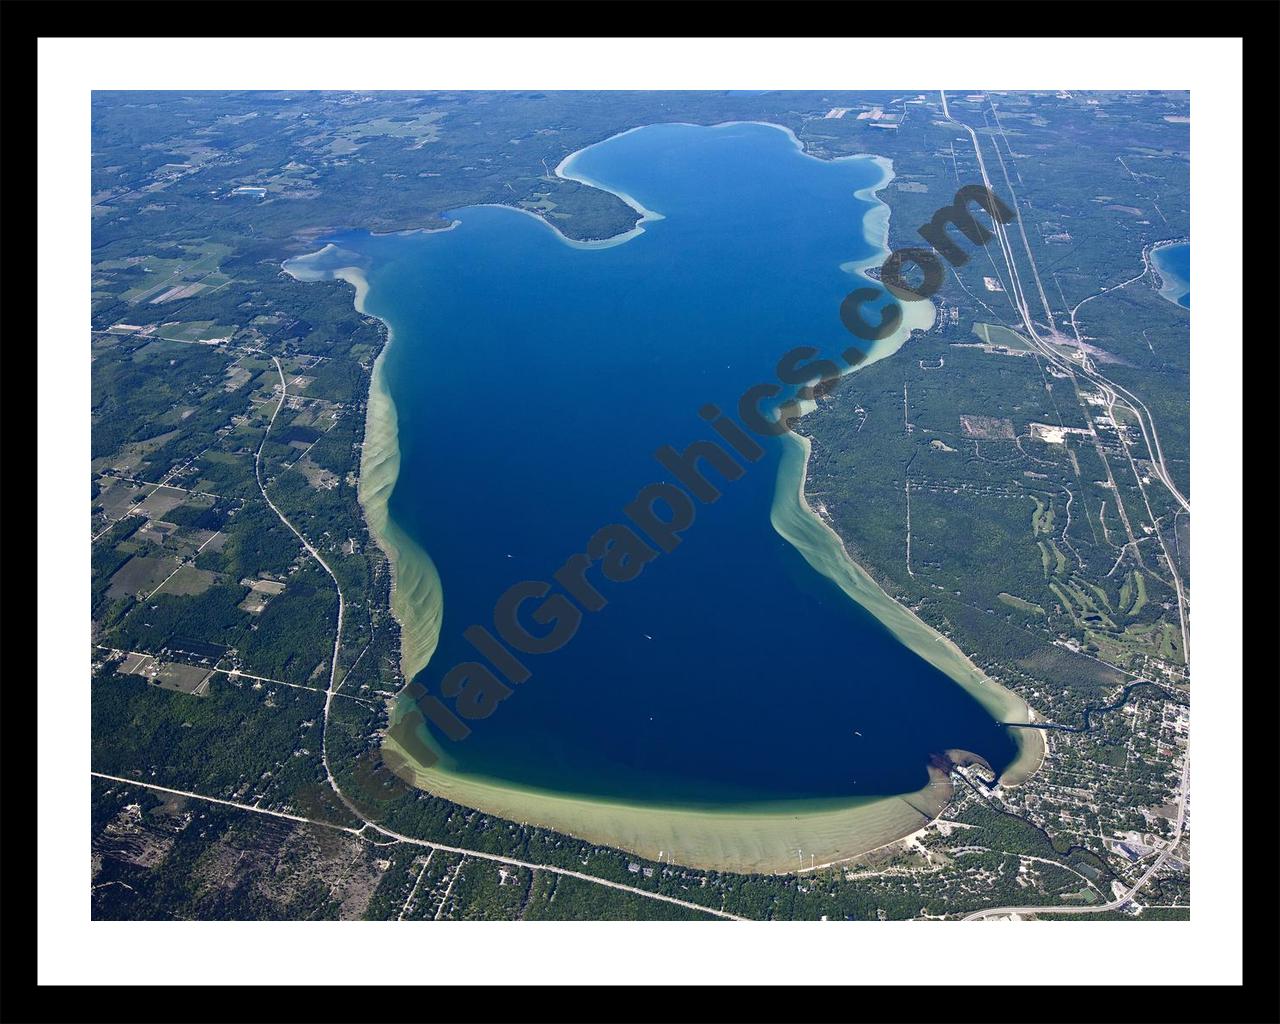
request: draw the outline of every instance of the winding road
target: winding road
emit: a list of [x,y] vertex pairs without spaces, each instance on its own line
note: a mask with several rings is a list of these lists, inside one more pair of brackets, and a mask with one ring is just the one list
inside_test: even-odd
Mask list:
[[337,621],[329,684],[326,689],[321,740],[321,756],[324,769],[330,785],[344,806],[360,820],[366,820],[347,799],[340,789],[331,771],[327,756],[326,734],[330,711],[337,684],[337,675],[345,608],[345,601],[338,578],[326,561],[304,536],[272,501],[267,492],[261,471],[261,456],[272,427],[287,397],[287,382],[278,357],[272,356],[280,378],[280,397],[255,456],[255,473],[259,487],[265,502],[280,519],[295,535],[306,550],[333,580],[338,599]]

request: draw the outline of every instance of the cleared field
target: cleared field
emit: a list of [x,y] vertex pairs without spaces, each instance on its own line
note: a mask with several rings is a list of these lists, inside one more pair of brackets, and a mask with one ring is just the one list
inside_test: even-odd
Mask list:
[[960,424],[964,434],[969,437],[993,440],[1013,440],[1015,436],[1012,422],[1006,418],[989,417],[975,414],[960,414]]
[[268,595],[251,590],[241,602],[236,606],[240,609],[254,615],[260,614],[266,606],[270,599]]
[[301,461],[296,468],[303,473],[310,487],[319,490],[331,490],[337,486],[339,479],[334,473],[322,467],[315,465],[309,458]]
[[227,368],[224,390],[229,393],[234,391],[248,383],[253,378],[253,371],[241,365],[233,365]]
[[161,593],[173,595],[197,595],[205,592],[217,582],[219,577],[215,573],[189,566],[183,566],[163,586]]
[[154,297],[149,299],[150,304],[162,304],[166,302],[192,297],[205,289],[204,284],[197,282],[189,284],[180,284],[163,291]]
[[134,555],[112,576],[107,592],[109,597],[118,598],[140,593],[149,594],[177,568],[177,560],[167,556],[152,556]]
[[208,689],[207,683],[212,674],[211,670],[172,662],[163,662],[158,664],[154,673],[149,679],[149,683],[163,689],[194,695],[204,695]]
[[208,693],[207,682],[212,675],[212,669],[171,662],[158,661],[153,655],[130,652],[116,669],[118,674],[142,676],[149,684],[166,690],[202,696]]
[[1010,329],[999,325],[983,323],[974,323],[973,332],[984,344],[1002,347],[1017,351],[1032,351],[1032,345],[1028,340]]
[[381,117],[365,122],[341,128],[335,133],[337,137],[330,149],[336,153],[354,152],[358,147],[356,142],[376,137],[415,139],[415,148],[429,142],[435,142],[439,137],[439,129],[435,123],[444,115],[441,111],[432,110],[407,120],[398,120],[386,117]]
[[137,541],[145,540],[162,547],[177,531],[177,525],[159,520],[149,520],[137,530],[134,537]]
[[283,592],[286,588],[286,584],[280,581],[264,579],[245,578],[240,581],[240,585],[249,587],[253,590],[271,596],[277,595]]
[[130,652],[116,669],[119,674],[132,674],[143,675],[148,664],[153,660],[149,654],[142,654],[134,652]]
[[153,301],[164,294],[199,282],[209,287],[218,287],[230,279],[219,272],[219,263],[232,251],[228,245],[208,241],[168,250],[165,256],[149,255],[131,256],[125,259],[101,261],[95,265],[96,288],[130,303]]
[[186,499],[186,492],[180,489],[171,487],[159,487],[152,492],[137,508],[150,519],[161,519],[175,508],[183,504]]
[[111,469],[121,473],[130,473],[140,465],[147,455],[157,450],[177,436],[179,429],[173,429],[143,441],[127,443],[109,455],[94,459],[90,468],[95,472]]
[[123,516],[134,503],[134,498],[146,493],[145,485],[108,478],[102,478],[105,482],[104,488],[95,500],[94,504],[101,507],[107,519],[113,521]]
[[1029,602],[1008,593],[1002,592],[997,595],[999,600],[1008,605],[1024,612],[1033,612],[1044,616],[1044,610],[1040,605]]
[[[238,329],[236,325],[225,325],[210,321],[194,321],[196,322],[167,324],[157,330],[157,336],[172,341],[212,343],[229,341]],[[159,302],[165,297],[162,296],[152,301]],[[171,298],[188,297],[183,295],[175,295]]]

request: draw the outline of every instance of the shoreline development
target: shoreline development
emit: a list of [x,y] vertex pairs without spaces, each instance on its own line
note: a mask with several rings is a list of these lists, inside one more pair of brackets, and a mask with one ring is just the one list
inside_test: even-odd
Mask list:
[[[928,784],[917,793],[850,800],[741,805],[729,810],[630,804],[521,787],[506,781],[450,773],[445,759],[430,768],[414,763],[391,737],[384,742],[384,753],[416,785],[446,799],[520,822],[529,822],[654,858],[665,856],[692,867],[765,872],[794,871],[816,857],[819,863],[848,858],[908,836],[936,817],[952,795],[947,773],[931,765]],[[850,558],[841,539],[810,507],[804,492],[809,440],[793,434],[784,444],[771,515],[773,527],[815,567],[888,628],[899,641],[946,674],[1000,721],[1030,721],[1026,703],[987,678],[952,644],[891,598]],[[400,468],[395,405],[385,378],[384,358],[392,342],[391,325],[371,375],[359,493],[371,531],[391,562],[393,575],[392,612],[402,628],[401,668],[407,686],[436,649],[443,609],[442,583],[429,555],[392,520],[387,504]],[[893,179],[891,162],[879,157],[857,156],[840,159],[872,160],[881,170],[880,180],[855,194],[876,204],[863,219],[867,238],[882,248],[878,254],[841,268],[860,277],[887,254],[889,207],[875,195]],[[341,261],[335,246],[327,246],[318,253],[286,261],[285,270],[300,280],[341,279],[354,286],[356,309],[364,314],[369,285],[359,267],[323,265]],[[641,216],[634,229],[609,239],[579,242],[566,238],[553,224],[538,216],[566,244],[582,249],[619,245],[641,233],[645,222],[662,218],[632,198],[570,172],[578,151],[561,161],[557,174],[616,195]],[[893,354],[915,329],[927,329],[934,319],[932,302],[907,303],[899,330],[871,347],[866,363]],[[1038,730],[1012,729],[1020,754],[1001,779],[1009,785],[1028,777],[1043,756],[1044,741]]]

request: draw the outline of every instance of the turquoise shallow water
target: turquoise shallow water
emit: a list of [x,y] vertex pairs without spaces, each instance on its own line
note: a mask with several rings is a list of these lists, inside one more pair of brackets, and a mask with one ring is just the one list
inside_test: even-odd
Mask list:
[[1170,301],[1189,309],[1190,305],[1190,244],[1176,244],[1155,249],[1152,253],[1152,258],[1161,276],[1163,283],[1160,294]]
[[[475,623],[493,630],[494,602],[518,580],[546,580],[603,525],[627,521],[623,509],[647,483],[676,478],[653,457],[656,449],[716,436],[697,414],[708,402],[731,411],[748,386],[775,380],[775,363],[794,345],[814,345],[833,357],[854,341],[839,322],[840,301],[857,282],[841,265],[876,255],[863,223],[875,205],[854,196],[881,176],[871,160],[824,162],[807,157],[777,128],[746,124],[709,128],[660,124],[617,137],[578,155],[569,172],[606,184],[663,215],[630,240],[608,248],[573,248],[538,219],[504,207],[453,211],[460,225],[450,232],[383,237],[352,233],[332,240],[365,263],[371,288],[366,306],[395,330],[384,368],[398,415],[401,468],[388,511],[436,561],[445,594],[440,647],[418,679],[435,695],[448,669],[478,656],[461,632]],[[678,547],[651,560],[634,581],[613,582],[588,574],[608,605],[585,615],[574,637],[555,654],[520,656],[532,674],[460,743],[435,735],[450,770],[555,791],[643,803],[695,806],[910,793],[925,785],[928,756],[954,747],[979,753],[1000,771],[1016,753],[1009,732],[952,681],[906,648],[802,558],[769,523],[781,442],[758,437],[765,454],[732,483],[707,473],[724,496],[701,505]],[[547,632],[525,615],[529,632]]]

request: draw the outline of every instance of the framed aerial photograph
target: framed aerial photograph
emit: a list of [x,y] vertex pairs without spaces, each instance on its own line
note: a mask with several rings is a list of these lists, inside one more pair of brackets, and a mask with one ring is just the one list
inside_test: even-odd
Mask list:
[[1243,261],[1244,42],[1255,18],[1198,35],[1053,38],[946,36],[944,19],[920,38],[609,38],[297,35],[139,38],[39,34],[38,69],[38,389],[39,977],[42,985],[792,985],[1221,985],[1243,992],[1244,810],[1244,741],[1242,486],[1244,294],[1275,265]]

